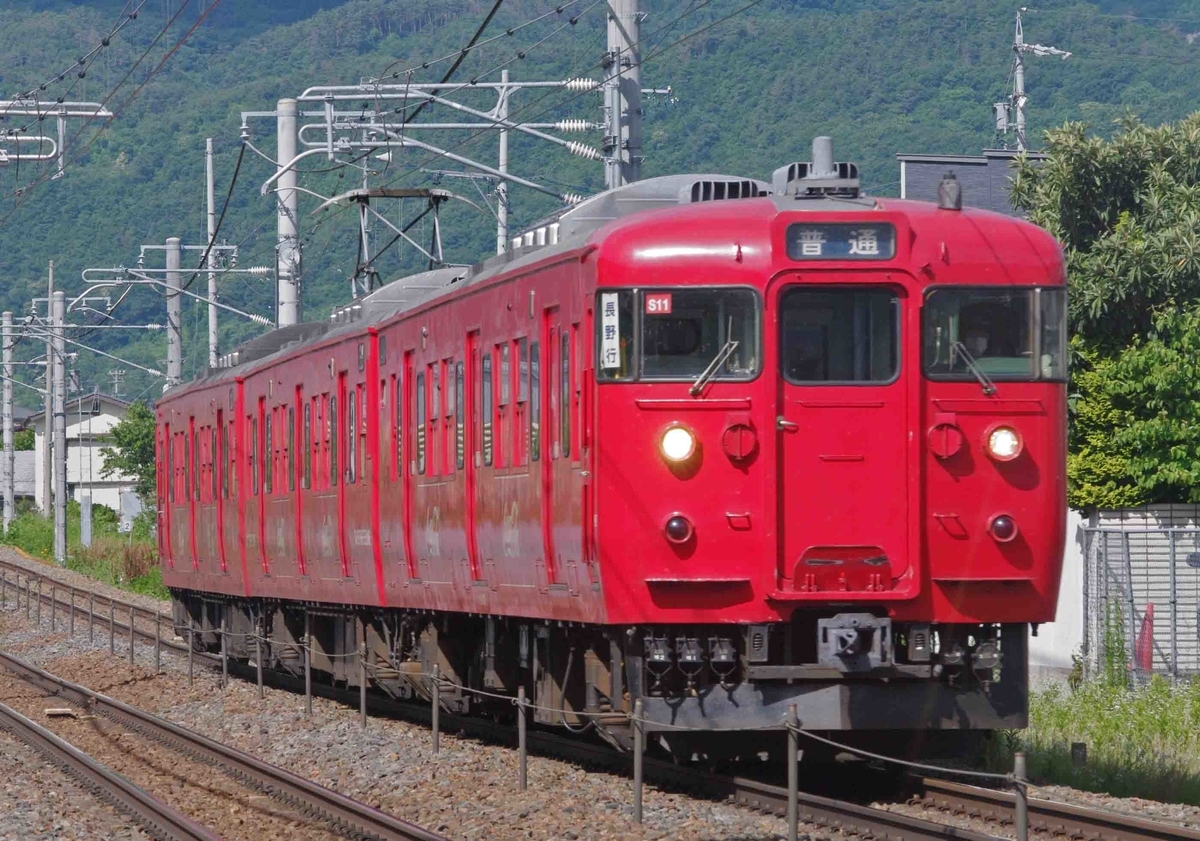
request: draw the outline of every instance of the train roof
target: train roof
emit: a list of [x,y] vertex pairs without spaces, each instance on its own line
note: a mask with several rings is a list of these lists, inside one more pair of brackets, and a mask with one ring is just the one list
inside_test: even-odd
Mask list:
[[[396,279],[336,310],[328,321],[308,322],[272,330],[249,341],[221,359],[218,367],[188,385],[202,385],[244,375],[296,348],[353,333],[497,275],[582,249],[602,230],[616,232],[635,223],[630,217],[652,210],[658,221],[697,219],[711,214],[724,215],[714,204],[733,210],[727,203],[738,201],[738,215],[745,216],[749,199],[765,217],[782,211],[847,212],[886,208],[920,216],[937,211],[937,205],[926,202],[878,199],[861,194],[855,164],[832,161],[831,149],[823,151],[814,143],[814,163],[797,162],[776,170],[771,182],[745,177],[714,174],[677,174],[643,180],[605,191],[543,219],[512,241],[510,249],[473,265],[440,268]],[[985,216],[1015,226],[1024,224],[1017,220],[980,210],[966,210],[971,217]]]

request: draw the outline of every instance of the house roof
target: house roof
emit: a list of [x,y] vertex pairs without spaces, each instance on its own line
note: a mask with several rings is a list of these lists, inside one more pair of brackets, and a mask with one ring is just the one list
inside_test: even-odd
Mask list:
[[[68,417],[74,412],[78,412],[82,402],[85,412],[89,412],[93,400],[98,398],[102,406],[107,405],[111,408],[116,408],[123,414],[124,410],[128,409],[131,403],[116,397],[101,393],[95,394],[86,394],[67,401],[65,409]],[[27,425],[43,419],[45,414],[44,409],[27,416],[25,420]],[[20,416],[15,414],[15,418]]]

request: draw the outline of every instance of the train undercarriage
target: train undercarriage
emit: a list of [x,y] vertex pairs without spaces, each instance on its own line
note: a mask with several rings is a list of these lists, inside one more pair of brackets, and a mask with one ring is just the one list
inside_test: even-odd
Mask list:
[[443,708],[452,713],[512,717],[518,688],[524,685],[532,723],[590,732],[623,751],[633,744],[629,716],[639,698],[652,743],[678,758],[738,759],[775,751],[792,704],[802,728],[831,735],[838,741],[911,756],[958,752],[987,732],[1026,726],[1028,681],[1026,625],[947,625],[899,624],[868,612],[797,612],[791,622],[767,625],[609,626],[432,611],[366,608],[226,597],[177,589],[173,594],[175,633],[201,651],[220,652],[223,631],[228,657],[246,662],[261,657],[265,669],[302,676],[306,636],[310,641],[312,679],[337,686],[358,687],[362,656],[368,684],[394,698],[431,700],[435,666]]

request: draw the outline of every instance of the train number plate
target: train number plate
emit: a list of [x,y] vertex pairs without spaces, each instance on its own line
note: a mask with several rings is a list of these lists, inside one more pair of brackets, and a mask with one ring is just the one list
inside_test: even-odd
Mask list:
[[672,293],[646,293],[644,296],[644,308],[645,314],[652,315],[666,315],[672,313]]

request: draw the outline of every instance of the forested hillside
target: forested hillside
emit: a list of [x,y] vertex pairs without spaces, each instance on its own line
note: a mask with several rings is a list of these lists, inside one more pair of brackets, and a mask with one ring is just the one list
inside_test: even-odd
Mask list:
[[[110,94],[143,53],[145,57],[108,103],[119,115],[104,131],[71,123],[68,176],[51,181],[45,163],[0,166],[0,305],[22,313],[45,283],[46,262],[55,259],[59,287],[81,292],[83,267],[135,264],[139,245],[178,235],[195,245],[204,239],[204,137],[216,138],[218,204],[228,189],[238,151],[241,110],[271,110],[276,100],[317,84],[344,84],[413,67],[463,46],[492,4],[489,0],[257,0],[223,0],[155,74],[155,69],[213,1],[191,0],[147,53],[182,0],[150,0],[80,79],[73,73],[45,94],[99,100]],[[647,97],[645,130],[646,176],[682,170],[730,172],[765,178],[775,166],[806,157],[812,135],[831,134],[839,158],[859,161],[869,190],[886,195],[898,191],[897,152],[975,153],[994,142],[990,104],[1008,93],[1014,6],[987,0],[689,0],[646,0],[644,84],[673,89],[673,98]],[[1150,123],[1181,119],[1200,102],[1200,13],[1189,0],[1066,2],[1050,0],[1025,16],[1026,39],[1074,51],[1071,60],[1029,59],[1030,136],[1038,146],[1043,130],[1069,119],[1085,121],[1104,135],[1128,108]],[[10,0],[0,10],[0,96],[11,96],[51,78],[99,42],[126,5],[119,0]],[[592,0],[562,1],[565,10],[469,55],[455,78],[464,82],[524,53],[509,65],[514,79],[600,78],[605,6]],[[347,297],[355,256],[355,219],[351,213],[310,214],[317,202],[308,197],[301,203],[306,315],[318,319]],[[274,264],[274,207],[258,188],[274,172],[270,163],[247,152],[221,233],[228,242],[242,244],[241,266]],[[603,184],[601,167],[546,147],[513,141],[512,172],[567,190],[589,193]],[[494,221],[463,205],[444,215],[449,259],[470,263],[493,249]],[[599,118],[599,95],[524,93],[513,101],[514,114],[525,119]],[[87,340],[157,367],[164,352],[163,335],[111,330],[93,333]],[[234,306],[271,316],[275,292],[269,279],[244,277],[223,284],[222,297]],[[420,169],[444,165],[410,150],[389,163],[377,161],[372,184],[428,184]],[[331,171],[315,157],[300,184],[326,196],[358,184],[360,171]],[[546,0],[507,0],[488,34],[497,34],[555,8]],[[204,365],[202,306],[187,304],[185,311],[186,374]],[[144,290],[130,296],[118,313],[130,321],[163,321],[162,297]],[[512,193],[514,228],[554,209],[551,201],[518,187]],[[494,161],[496,138],[437,138],[462,153]],[[111,361],[81,353],[82,383],[106,385]],[[269,155],[274,153],[273,120],[251,120],[252,142]],[[251,323],[223,317],[225,347],[258,330]],[[397,251],[380,265],[387,278],[417,264],[411,251]],[[129,372],[127,396],[153,388],[151,379]],[[447,62],[413,74],[412,81],[437,81]],[[0,117],[0,129],[19,127],[23,120]],[[443,119],[447,114],[427,109],[420,120]]]

